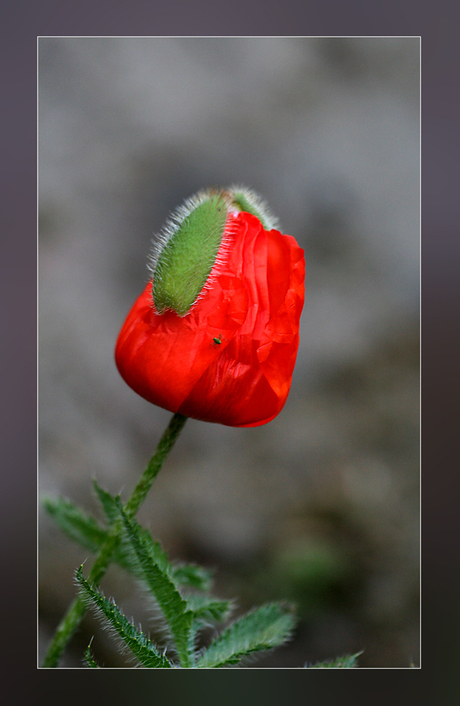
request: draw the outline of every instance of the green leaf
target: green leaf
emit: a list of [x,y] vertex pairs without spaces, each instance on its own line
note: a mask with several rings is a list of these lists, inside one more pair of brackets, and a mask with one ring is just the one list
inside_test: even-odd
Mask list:
[[119,511],[123,520],[126,536],[138,561],[141,576],[151,591],[162,611],[171,631],[181,666],[186,667],[192,666],[192,649],[191,642],[193,613],[188,609],[187,602],[182,597],[177,587],[162,563],[157,561],[151,552],[152,541],[145,534],[134,520],[130,521],[123,510],[121,503],[119,503]]
[[[68,537],[93,553],[98,553],[104,544],[108,536],[109,532],[90,516],[85,513],[73,503],[62,498],[58,498],[57,500],[45,499],[44,504],[45,509],[54,519]],[[122,547],[117,547],[114,554],[113,560],[123,568],[131,572],[134,570],[130,557]]]
[[294,619],[292,614],[286,606],[276,603],[270,603],[253,610],[234,622],[228,627],[212,642],[204,653],[197,661],[196,666],[201,668],[216,667],[236,664],[244,657],[254,652],[266,650],[276,647],[290,638],[294,625]]
[[[168,560],[166,553],[158,542],[154,541],[148,531],[138,526],[138,531],[139,535],[142,539],[143,546],[149,555],[153,563],[155,563],[163,571],[168,575],[171,571],[171,566]],[[138,567],[138,562],[134,562],[137,569]]]
[[212,572],[209,570],[193,564],[187,564],[179,563],[177,564],[172,564],[171,575],[176,583],[183,586],[189,586],[204,591],[208,591],[212,585]]
[[109,525],[111,525],[118,519],[119,515],[117,508],[116,501],[115,497],[113,496],[107,491],[100,487],[95,479],[93,479],[93,486],[95,490],[104,512],[107,518]]
[[86,514],[73,503],[62,498],[55,500],[45,498],[44,503],[45,510],[50,514],[67,536],[92,552],[97,553],[107,537],[107,531],[102,527],[90,516]]
[[309,668],[353,668],[357,667],[357,660],[358,656],[362,654],[363,650],[352,655],[345,655],[332,660],[314,664],[312,665],[307,664],[306,667]]
[[187,603],[190,610],[192,610],[194,616],[194,620],[198,620],[202,622],[211,621],[220,622],[228,618],[233,606],[231,601],[225,600],[220,600],[212,597],[197,595],[187,596]]
[[[94,486],[109,523],[112,524],[120,518],[120,507],[121,503],[120,496],[113,496],[107,491],[101,488],[96,481],[93,481]],[[145,541],[145,546],[154,562],[161,566],[166,572],[170,568],[167,556],[160,544],[152,539],[150,533],[146,530],[139,528],[140,533],[142,534]],[[121,557],[123,566],[135,574],[138,567],[138,562],[133,560],[132,551],[127,551],[121,547]]]
[[92,639],[85,650],[84,659],[85,662],[88,668],[100,668],[99,666],[94,659],[91,652],[91,645]]
[[172,666],[168,659],[160,653],[153,643],[141,632],[134,627],[127,619],[124,614],[120,611],[115,603],[108,600],[93,586],[83,577],[81,565],[76,574],[76,578],[81,588],[82,597],[88,602],[92,602],[99,610],[126,645],[130,648],[133,653],[145,667],[154,668],[170,668]]
[[[109,532],[90,516],[85,513],[72,502],[64,499],[60,498],[56,500],[46,499],[44,503],[45,508],[69,538],[88,549],[93,553],[98,553],[107,539]],[[133,560],[132,552],[126,550],[126,547],[119,546],[115,551],[113,560],[126,570],[132,573],[136,573],[138,569],[137,561]],[[120,518],[116,498],[97,486],[97,491],[110,522]],[[154,560],[166,569],[168,568],[168,561],[165,553],[158,542],[154,542],[147,530],[141,530],[145,537],[149,552]],[[178,575],[182,576],[180,570]]]

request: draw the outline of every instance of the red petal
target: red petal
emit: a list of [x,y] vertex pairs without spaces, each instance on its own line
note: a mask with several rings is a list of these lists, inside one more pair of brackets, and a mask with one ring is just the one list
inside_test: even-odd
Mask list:
[[[239,280],[228,278],[222,284],[218,283],[203,296],[185,317],[179,317],[175,312],[169,311],[160,316],[155,311],[152,304],[150,283],[136,302],[125,323],[118,340],[115,355],[117,366],[121,375],[132,388],[147,400],[172,411],[176,411],[205,370],[228,344],[245,318],[247,309],[247,295]],[[220,347],[213,343],[213,338],[221,336]]]

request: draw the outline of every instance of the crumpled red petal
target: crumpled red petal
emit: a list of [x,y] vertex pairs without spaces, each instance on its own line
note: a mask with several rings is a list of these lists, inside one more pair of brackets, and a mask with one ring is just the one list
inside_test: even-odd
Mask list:
[[115,355],[120,374],[135,391],[149,401],[171,411],[202,420],[234,426],[255,426],[269,422],[280,412],[288,396],[299,342],[299,322],[304,300],[304,254],[294,239],[275,230],[265,231],[256,217],[246,213],[240,213],[233,224],[230,248],[215,276],[187,315],[182,318],[170,310],[159,316],[154,307],[149,283],[129,314],[118,338]]

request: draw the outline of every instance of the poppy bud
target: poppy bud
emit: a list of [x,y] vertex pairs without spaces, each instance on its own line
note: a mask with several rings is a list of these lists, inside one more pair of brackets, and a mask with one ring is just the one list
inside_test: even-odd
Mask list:
[[294,238],[274,230],[275,221],[265,204],[251,191],[240,187],[231,187],[227,190],[201,192],[187,202],[170,219],[155,246],[151,261],[152,279],[135,303],[122,328],[116,345],[115,358],[120,374],[135,391],[149,401],[171,411],[202,420],[234,426],[257,426],[271,421],[281,410],[288,396],[299,342],[299,322],[304,300],[304,255]]

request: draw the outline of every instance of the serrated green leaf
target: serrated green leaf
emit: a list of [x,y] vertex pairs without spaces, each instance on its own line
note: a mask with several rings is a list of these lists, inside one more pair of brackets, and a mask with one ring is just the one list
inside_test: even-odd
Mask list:
[[96,662],[93,657],[91,651],[91,642],[90,642],[85,651],[84,658],[85,664],[90,668],[100,668],[100,667]]
[[206,596],[196,595],[187,596],[187,602],[189,609],[193,612],[194,620],[205,621],[214,621],[219,622],[224,620],[229,617],[232,607],[231,601],[218,599]]
[[68,537],[75,541],[92,552],[96,553],[100,548],[107,536],[106,530],[102,527],[90,516],[85,513],[73,503],[71,501],[61,498],[54,500],[47,498],[43,503],[46,510]]
[[172,666],[168,659],[160,653],[153,643],[141,632],[134,627],[127,619],[114,602],[107,600],[102,594],[83,577],[82,568],[81,566],[76,573],[76,578],[80,586],[83,598],[92,603],[99,610],[126,645],[130,648],[133,653],[145,667],[154,668],[170,668]]
[[[98,553],[104,544],[109,534],[108,530],[100,525],[95,519],[83,512],[80,508],[70,501],[61,498],[55,500],[49,499],[45,499],[43,504],[46,510],[53,518],[62,530],[69,538],[93,553]],[[117,563],[123,568],[132,572],[133,570],[132,562],[123,547],[117,547],[114,554],[113,561]]]
[[294,618],[291,612],[281,604],[271,602],[251,611],[231,624],[212,642],[204,653],[197,661],[196,666],[202,668],[213,667],[213,668],[236,664],[244,657],[254,652],[268,650],[280,645],[290,637],[294,626]]
[[123,521],[126,537],[131,546],[139,564],[140,573],[144,581],[151,591],[161,609],[173,636],[177,653],[182,667],[192,667],[192,651],[191,642],[193,613],[188,608],[187,603],[182,597],[178,589],[167,570],[159,563],[155,559],[151,552],[151,540],[147,539],[137,522],[128,518],[123,510],[121,503],[117,505]]
[[181,564],[173,564],[171,573],[175,582],[183,586],[189,586],[204,591],[208,591],[212,586],[212,572],[209,570],[194,564]]
[[363,653],[361,651],[352,655],[345,655],[337,658],[333,660],[322,662],[314,664],[307,664],[306,667],[309,668],[353,668],[357,667],[357,657]]
[[[93,484],[105,513],[110,524],[113,524],[120,516],[119,508],[121,501],[119,496],[113,496],[107,491],[101,488],[94,479]],[[145,545],[154,562],[161,566],[165,570],[169,570],[170,567],[167,556],[159,543],[154,541],[148,531],[141,528],[139,529],[145,540]],[[131,572],[135,567],[128,557],[124,557],[124,561],[129,565]]]
[[169,574],[171,571],[171,566],[165,551],[164,551],[159,543],[153,540],[149,532],[139,526],[139,535],[142,539],[143,546],[149,555],[152,561],[161,568],[164,572]]
[[[44,503],[44,507],[68,537],[93,553],[98,553],[107,539],[109,531],[70,501],[60,498],[56,500],[46,499]],[[166,569],[169,567],[167,557],[160,544],[151,538],[147,530],[140,529],[145,537],[149,552],[154,560]],[[129,572],[136,573],[138,566],[137,562],[133,561],[132,552],[126,551],[126,547],[120,546],[115,550],[113,561]],[[109,502],[115,510],[117,519],[119,514],[115,498],[101,489],[109,508]]]
[[107,491],[100,486],[94,478],[93,481],[93,486],[95,490],[103,510],[110,526],[118,519],[119,515],[117,508],[116,502],[116,498]]

